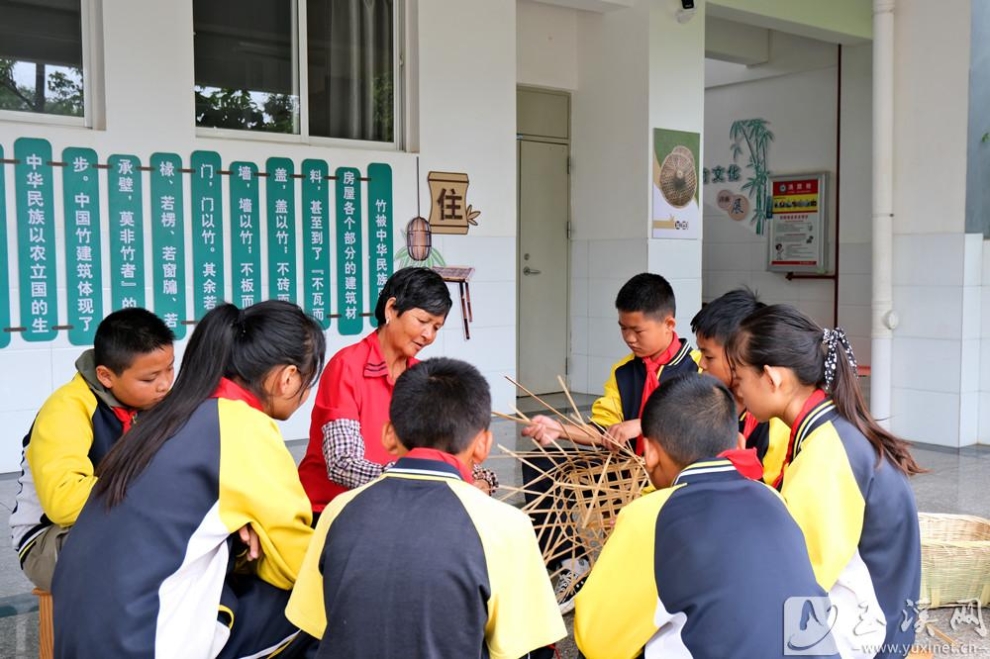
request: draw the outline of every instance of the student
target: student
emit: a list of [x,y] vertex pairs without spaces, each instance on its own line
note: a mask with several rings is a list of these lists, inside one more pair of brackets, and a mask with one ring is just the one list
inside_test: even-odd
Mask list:
[[[699,353],[692,350],[687,340],[679,338],[675,330],[676,303],[672,287],[661,275],[641,272],[622,285],[615,302],[622,339],[632,352],[615,364],[604,387],[604,394],[594,402],[590,420],[593,431],[543,415],[534,416],[522,433],[545,447],[562,437],[579,444],[615,448],[620,444],[633,443],[633,449],[641,456],[643,448],[640,426],[640,413],[650,394],[668,380],[678,375],[698,372]],[[585,557],[575,556],[571,542],[545,531],[538,534],[545,552],[554,547],[548,568],[560,572],[556,587],[563,614],[573,609],[573,596],[579,589],[590,564]],[[525,461],[522,466],[527,502],[541,501],[552,486],[552,480],[541,475],[553,469],[555,462],[552,458],[536,456]],[[548,505],[531,512],[536,528],[544,531],[552,514]]]
[[640,425],[640,414],[647,399],[663,382],[681,374],[698,372],[699,353],[693,350],[687,340],[679,338],[675,330],[676,303],[672,287],[661,275],[642,273],[633,277],[622,286],[615,300],[621,334],[631,353],[614,364],[602,396],[592,406],[591,422],[599,432],[591,432],[572,424],[562,424],[559,420],[538,414],[522,432],[544,446],[563,437],[579,444],[602,446],[631,443],[638,454],[642,455],[643,447]]
[[13,547],[17,550],[23,572],[39,588],[49,591],[58,554],[97,480],[93,469],[132,423],[139,412],[150,408],[162,400],[172,386],[174,371],[173,333],[160,318],[144,308],[128,308],[111,313],[99,325],[94,337],[94,347],[83,352],[75,363],[76,373],[72,380],[52,393],[40,409],[23,443],[20,486],[10,520]]
[[[914,638],[914,626],[903,624],[905,607],[918,600],[920,585],[920,545],[917,507],[907,477],[921,471],[909,452],[907,443],[880,427],[871,416],[858,389],[854,355],[842,329],[825,330],[791,306],[775,305],[756,312],[745,320],[726,350],[736,378],[737,392],[747,409],[760,420],[779,417],[792,428],[781,493],[804,534],[818,583],[829,592],[838,614],[833,633],[844,656],[873,656],[879,646],[910,648]],[[903,655],[880,653],[878,657]]]
[[109,657],[130,656],[191,657],[290,656],[296,647],[285,647],[298,632],[284,617],[284,608],[312,534],[310,505],[275,420],[285,420],[305,401],[323,366],[326,339],[318,323],[292,303],[267,300],[242,310],[224,303],[205,315],[191,336],[174,389],[168,397],[143,418],[100,464],[98,481],[57,564],[53,586],[56,655],[60,657]]
[[287,610],[288,617],[307,633],[322,639],[317,657],[485,657],[515,659],[567,635],[527,517],[523,513],[482,493],[472,484],[471,464],[483,462],[491,448],[489,384],[474,367],[454,359],[432,358],[409,367],[395,384],[382,443],[398,460],[381,478],[337,496],[324,509]]
[[[739,288],[728,292],[705,305],[691,321],[691,325],[701,357],[699,364],[704,371],[718,379],[731,389],[733,385],[733,376],[725,356],[725,346],[738,329],[740,323],[750,314],[766,306],[749,288]],[[777,418],[762,423],[746,410],[737,396],[736,400],[739,413],[739,431],[747,442],[745,447],[755,449],[763,467],[763,480],[769,484],[778,484],[786,451],[790,429]]]
[[[785,606],[790,597],[822,600],[826,595],[816,582],[801,532],[775,490],[740,473],[757,462],[751,451],[735,451],[738,439],[735,400],[727,387],[711,376],[674,378],[652,395],[642,415],[646,469],[657,490],[630,503],[620,512],[614,529],[577,600],[574,626],[577,645],[587,659],[630,657],[784,657],[786,642],[799,640],[808,621],[798,620],[794,629],[784,628]],[[835,656],[827,638],[817,645],[825,652],[800,652],[804,656]],[[772,566],[772,578],[758,566]]]

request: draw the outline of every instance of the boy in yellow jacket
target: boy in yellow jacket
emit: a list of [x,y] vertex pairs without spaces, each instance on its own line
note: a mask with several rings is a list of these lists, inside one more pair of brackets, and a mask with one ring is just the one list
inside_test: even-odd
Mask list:
[[132,424],[139,412],[150,408],[162,400],[172,385],[174,374],[173,333],[160,318],[143,308],[128,308],[111,313],[98,326],[94,339],[94,349],[86,350],[76,361],[77,372],[71,381],[52,393],[40,409],[24,441],[20,488],[10,520],[13,543],[26,576],[39,588],[49,590],[58,554],[70,528],[74,524],[96,481],[95,466]]

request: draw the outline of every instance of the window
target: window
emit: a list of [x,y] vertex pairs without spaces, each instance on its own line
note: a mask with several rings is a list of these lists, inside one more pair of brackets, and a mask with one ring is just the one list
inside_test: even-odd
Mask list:
[[85,114],[84,71],[83,0],[0,0],[0,110],[82,118]]
[[196,126],[380,142],[395,142],[396,11],[395,0],[309,0],[293,2],[282,0],[194,0]]

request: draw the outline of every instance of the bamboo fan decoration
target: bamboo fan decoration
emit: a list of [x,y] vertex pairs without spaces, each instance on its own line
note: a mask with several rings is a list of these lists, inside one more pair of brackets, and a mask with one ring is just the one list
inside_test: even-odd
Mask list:
[[658,179],[658,186],[667,202],[675,208],[681,208],[687,205],[695,195],[697,190],[697,175],[695,162],[692,152],[686,147],[679,145],[674,147],[664,159],[659,168]]
[[[491,457],[512,459],[532,467],[540,474],[531,481],[516,487],[502,483],[498,497],[503,501],[530,494],[531,498],[520,509],[531,515],[544,560],[548,566],[560,564],[563,559],[584,558],[593,566],[613,527],[616,517],[624,505],[639,497],[649,482],[642,458],[625,445],[617,446],[615,451],[601,450],[565,450],[555,441],[550,448],[534,443],[532,450],[515,451],[499,446],[504,455]],[[506,377],[510,382],[546,408],[548,414],[558,417],[561,422],[574,424],[597,433],[596,429],[583,420],[562,378],[557,378],[573,409],[573,414],[567,415],[557,410],[513,379]],[[516,409],[514,415],[494,413],[500,417],[525,426],[531,422],[529,417]],[[534,489],[535,483],[549,478],[550,486],[545,493]],[[536,462],[536,458],[550,458],[555,462],[551,468],[544,469]],[[557,579],[564,568],[557,568],[550,576]],[[570,592],[560,593],[561,600],[570,597]],[[612,441],[606,434],[604,441]]]

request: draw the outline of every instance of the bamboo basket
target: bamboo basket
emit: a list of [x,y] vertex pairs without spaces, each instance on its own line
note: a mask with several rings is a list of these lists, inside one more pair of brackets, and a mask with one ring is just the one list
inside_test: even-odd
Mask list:
[[[540,543],[547,566],[560,566],[550,573],[551,579],[557,579],[563,571],[562,560],[584,558],[592,567],[613,528],[614,520],[623,506],[640,495],[649,482],[641,459],[632,453],[613,455],[606,451],[588,450],[554,453],[541,449],[537,451],[510,452],[511,457],[522,462],[551,455],[560,462],[519,488],[503,485],[502,501],[514,491],[526,493],[539,480],[548,479],[550,483],[547,491],[526,502],[521,508],[524,512],[541,518],[539,522],[534,521],[534,530]],[[561,601],[571,598],[571,589],[557,593]],[[572,589],[580,582],[574,581]]]
[[615,519],[623,506],[639,496],[649,482],[640,462],[632,458],[619,459],[606,464],[577,465],[560,475],[573,492],[574,504],[572,517],[573,533],[589,554],[596,558],[612,530]]
[[984,606],[990,604],[990,520],[967,515],[919,513],[922,565],[920,603],[932,608],[957,606],[961,602],[971,602],[978,599]]

